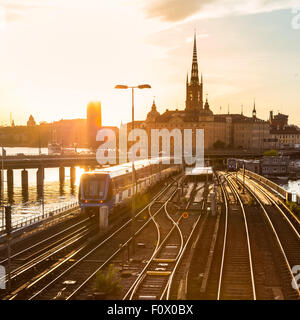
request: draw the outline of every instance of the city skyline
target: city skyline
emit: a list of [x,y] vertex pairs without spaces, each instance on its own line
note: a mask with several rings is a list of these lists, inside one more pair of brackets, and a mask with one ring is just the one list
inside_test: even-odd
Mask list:
[[[199,72],[203,73],[205,82],[204,97],[207,93],[213,113],[227,113],[229,104],[230,113],[240,113],[242,104],[244,113],[250,116],[255,98],[258,118],[268,119],[270,110],[289,114],[292,124],[300,125],[300,117],[297,112],[299,96],[298,91],[300,79],[299,37],[297,1],[255,1],[250,5],[240,4],[236,1],[204,1],[199,5],[197,1],[154,1],[147,5],[145,1],[116,1],[106,4],[95,1],[0,1],[2,16],[0,38],[3,47],[0,54],[0,123],[8,123],[11,111],[16,125],[25,124],[31,113],[37,122],[86,117],[86,106],[90,101],[101,100],[103,125],[120,125],[121,120],[125,122],[130,120],[130,92],[115,92],[114,85],[120,83],[134,85],[140,83],[151,83],[152,89],[136,95],[136,119],[144,119],[155,95],[158,112],[167,109],[185,109],[185,88],[186,74],[190,72],[194,29],[197,33]],[[174,10],[165,10],[170,5]],[[225,2],[230,6],[226,10]]]

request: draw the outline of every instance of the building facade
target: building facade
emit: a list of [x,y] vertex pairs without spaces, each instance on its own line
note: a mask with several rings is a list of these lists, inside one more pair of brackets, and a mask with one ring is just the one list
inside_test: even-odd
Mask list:
[[292,125],[288,125],[288,116],[280,113],[274,116],[272,110],[270,113],[270,134],[272,138],[273,144],[273,149],[281,149],[300,148],[300,131],[299,127]]
[[87,106],[87,113],[86,128],[87,132],[88,146],[91,148],[96,149],[99,144],[96,140],[97,133],[98,131],[102,126],[101,106],[101,102],[90,102]]
[[[204,103],[203,93],[204,85],[202,73],[200,81],[198,68],[196,36],[194,36],[192,65],[190,79],[187,75],[186,84],[186,97],[184,110],[167,110],[163,114],[159,114],[154,100],[150,111],[147,115],[145,121],[135,121],[135,128],[141,128],[147,130],[149,139],[148,144],[150,147],[151,141],[151,129],[167,129],[171,131],[174,129],[179,129],[184,137],[184,129],[191,129],[193,138],[192,141],[188,141],[192,146],[194,152],[196,145],[196,129],[204,129],[204,146],[205,150],[220,148],[237,148],[251,150],[265,150],[271,147],[270,136],[270,123],[257,118],[256,113],[255,102],[254,104],[252,117],[247,117],[242,114],[214,114],[210,107],[207,96]],[[127,123],[129,133],[131,128],[131,123]]]

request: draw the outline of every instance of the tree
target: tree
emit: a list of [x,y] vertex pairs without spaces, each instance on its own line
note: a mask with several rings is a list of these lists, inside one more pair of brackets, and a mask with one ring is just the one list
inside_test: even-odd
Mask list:
[[300,213],[300,208],[297,204],[297,203],[289,201],[287,204],[287,205],[291,211],[297,215],[299,215]]
[[224,149],[226,145],[223,141],[217,140],[213,145],[214,149]]
[[121,288],[118,277],[117,276],[117,272],[113,264],[110,264],[106,273],[104,274],[101,270],[97,273],[95,281],[95,287],[96,291],[102,292],[106,294],[116,294]]
[[278,151],[273,149],[269,150],[264,152],[264,156],[278,156]]

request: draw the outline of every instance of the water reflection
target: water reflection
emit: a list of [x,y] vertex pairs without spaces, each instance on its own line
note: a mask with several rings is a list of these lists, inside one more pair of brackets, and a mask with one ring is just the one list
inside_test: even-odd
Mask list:
[[[37,188],[37,169],[26,169],[28,176],[28,185],[22,187],[22,182],[21,175],[23,170],[19,169],[13,170],[13,188],[7,188],[7,171],[4,169],[4,181],[5,179],[3,194],[4,200],[4,204],[12,204],[12,216],[13,220],[17,220],[21,217],[29,217],[33,215],[38,215],[42,214],[42,204],[44,204],[45,211],[57,209],[69,203],[77,200],[77,194],[80,177],[84,170],[78,167],[74,167],[72,175],[69,168],[65,168],[65,180],[63,184],[59,183],[59,168],[46,168],[44,172],[44,189]],[[15,155],[19,153],[30,154],[39,154],[39,148],[9,148],[5,147],[7,155]],[[47,154],[48,152],[47,148],[41,148],[41,154]],[[4,212],[3,210],[0,220],[0,226],[3,221]],[[87,149],[81,149],[77,148],[78,152],[87,151]]]
[[29,199],[28,186],[24,187],[22,189],[22,204],[26,204],[27,203]]
[[[85,170],[75,166],[73,174],[73,179],[71,179],[69,168],[66,168],[65,173],[65,179],[61,184],[59,181],[59,168],[46,168],[44,178],[44,188],[37,186],[37,181],[36,177],[37,169],[28,169],[28,186],[22,186],[21,175],[21,170],[13,170],[14,185],[13,188],[8,188],[6,182],[4,185],[4,198],[5,204],[11,204],[13,214],[26,214],[30,213],[34,214],[40,212],[42,203],[44,198],[45,210],[50,210],[51,208],[55,208],[77,200],[77,194],[80,177]],[[7,174],[5,169],[4,177],[6,181]]]
[[64,182],[60,182],[59,185],[59,192],[61,197],[63,197],[65,194],[65,183]]

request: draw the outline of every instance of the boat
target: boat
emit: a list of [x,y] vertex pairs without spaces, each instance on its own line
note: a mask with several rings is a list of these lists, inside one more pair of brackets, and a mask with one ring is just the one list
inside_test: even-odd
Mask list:
[[55,143],[55,142],[53,143],[49,143],[48,146],[48,155],[60,155],[62,152],[62,147],[59,143]]

